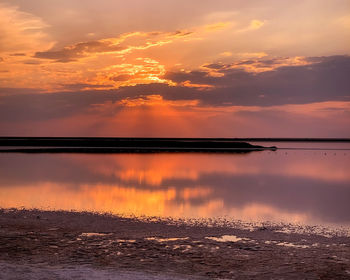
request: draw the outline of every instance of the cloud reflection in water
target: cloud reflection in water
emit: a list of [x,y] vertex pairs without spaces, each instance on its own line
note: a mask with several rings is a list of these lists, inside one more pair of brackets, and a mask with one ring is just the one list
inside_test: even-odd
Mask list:
[[49,154],[28,155],[24,154],[0,154],[0,207],[17,207],[107,212],[124,215],[174,217],[216,217],[225,216],[248,221],[276,221],[346,225],[350,225],[350,207],[348,201],[350,194],[350,175],[347,171],[350,161],[349,155],[343,152],[333,153],[326,157],[323,151],[294,151],[287,154],[282,150],[275,152],[260,152],[243,155],[221,154],[119,154],[115,155]]

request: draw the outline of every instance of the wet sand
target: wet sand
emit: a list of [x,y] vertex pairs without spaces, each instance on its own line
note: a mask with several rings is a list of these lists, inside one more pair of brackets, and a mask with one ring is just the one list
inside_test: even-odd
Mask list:
[[204,223],[192,224],[167,220],[148,219],[142,220],[105,215],[86,213],[51,211],[3,209],[0,213],[0,279],[148,279],[272,279],[350,279],[350,237],[336,232],[330,233],[290,232],[288,225],[276,226],[270,225],[248,228],[213,221],[210,225]]

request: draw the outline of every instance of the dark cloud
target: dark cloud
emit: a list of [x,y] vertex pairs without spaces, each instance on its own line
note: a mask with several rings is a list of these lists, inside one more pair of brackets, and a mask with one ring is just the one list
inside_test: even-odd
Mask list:
[[173,35],[181,37],[185,37],[190,35],[194,33],[195,32],[188,31],[179,30],[175,31],[172,35]]
[[37,65],[41,64],[41,61],[36,60],[32,59],[34,60],[27,60],[22,62],[23,64],[32,65]]
[[10,56],[26,56],[26,54],[24,53],[12,53],[14,54],[10,54]]
[[[41,92],[41,90],[40,89],[24,88],[14,88],[0,87],[0,96],[3,98],[5,98],[5,96],[12,96],[26,94],[36,94]],[[0,102],[0,106],[5,100],[5,99],[1,99]],[[10,72],[6,70],[5,70],[4,72]]]
[[223,68],[224,66],[224,64],[222,63],[210,63],[212,64],[207,64],[203,65],[203,67],[211,69],[216,69],[218,70]]
[[77,91],[86,90],[87,88],[92,89],[97,88],[95,89],[108,88],[111,86],[107,85],[97,85],[82,83],[73,83],[71,84],[62,84],[62,86],[66,89],[70,91]]
[[[164,77],[179,83],[187,81],[191,81],[192,83],[213,85],[215,89],[208,91],[202,93],[200,99],[202,104],[222,106],[226,104],[243,105],[251,105],[266,106],[288,104],[298,104],[327,101],[350,101],[350,79],[347,77],[350,72],[350,56],[333,56],[327,57],[309,58],[309,61],[315,61],[315,63],[299,66],[285,66],[277,68],[271,71],[256,73],[247,72],[243,69],[231,68],[226,65],[222,64],[207,65],[206,67],[219,70],[218,72],[225,75],[221,77],[215,77],[211,76],[205,71],[200,71],[169,73]],[[266,64],[271,64],[271,61],[265,61]]]
[[252,60],[245,60],[243,61],[239,62],[235,65],[250,65],[256,63]]
[[202,84],[213,84],[217,83],[217,79],[215,77],[211,77],[207,72],[203,71],[194,71],[190,72],[169,72],[163,77],[166,79],[172,80],[174,82],[181,83],[186,81],[190,81],[191,83]]
[[[256,74],[237,69],[226,69],[222,70],[225,75],[221,77],[214,77],[203,71],[167,73],[165,77],[179,83],[186,81],[197,84],[207,84],[214,85],[214,89],[204,91],[199,89],[182,86],[169,86],[165,84],[153,84],[122,87],[114,90],[102,90],[99,84],[95,90],[93,85],[83,84],[76,84],[64,85],[69,92],[41,94],[39,90],[0,88],[0,120],[7,121],[41,120],[66,117],[76,114],[89,112],[99,104],[114,104],[115,111],[122,107],[115,104],[119,101],[127,98],[132,99],[152,95],[160,95],[166,100],[199,100],[199,106],[228,106],[232,105],[249,106],[268,106],[290,104],[302,104],[327,101],[350,101],[350,81],[347,76],[350,71],[350,56],[333,56],[333,57],[315,58],[316,63],[303,66],[295,66],[281,67],[274,70]],[[87,86],[91,90],[84,90]]]
[[86,56],[86,54],[91,53],[119,51],[125,48],[119,45],[115,45],[109,41],[91,41],[79,43],[69,47],[66,47],[60,50],[52,50],[41,52],[36,52],[34,56],[35,58],[48,59],[54,60],[57,62],[68,62],[77,60],[79,58]]
[[0,119],[3,121],[10,121],[19,122],[27,120],[30,121],[44,120],[68,117],[75,114],[85,113],[94,104],[100,104],[105,102],[118,100],[120,98],[114,98],[113,94],[81,92],[70,92],[68,93],[33,94],[26,94],[8,95],[2,97],[3,102],[0,103]]
[[133,76],[134,75],[123,74],[122,75],[118,75],[111,78],[111,80],[116,81],[126,81],[132,78]]
[[[190,35],[194,32],[180,30],[173,32],[169,33],[165,32],[152,32],[144,33],[140,36],[135,34],[130,36],[133,37],[138,36],[143,40],[137,44],[133,43],[130,45],[126,42],[127,38],[123,38],[123,36],[116,38],[111,38],[103,40],[95,40],[86,42],[82,42],[69,46],[67,46],[61,49],[56,49],[54,48],[47,51],[40,52],[36,52],[34,56],[35,58],[55,60],[53,61],[58,62],[68,62],[75,61],[80,58],[84,57],[92,53],[112,52],[124,50],[130,47],[135,47],[139,44],[143,46],[148,46],[148,44],[154,42],[153,40],[162,39],[162,36],[169,37],[185,37]],[[119,39],[119,43],[115,41]]]
[[[87,113],[90,109],[99,104],[110,103],[115,103],[123,99],[130,98],[136,98],[149,95],[165,93],[164,96],[169,96],[177,91],[175,88],[171,90],[166,85],[160,84],[142,85],[131,87],[125,87],[115,90],[93,90],[95,89],[80,91],[87,86],[93,89],[93,86],[85,84],[72,84],[66,85],[66,89],[72,90],[68,92],[46,93],[40,93],[40,91],[31,89],[22,89],[0,88],[0,94],[1,98],[0,107],[0,121],[34,121],[68,117],[76,114]],[[190,91],[185,89],[184,93]],[[117,111],[119,106],[115,106]]]

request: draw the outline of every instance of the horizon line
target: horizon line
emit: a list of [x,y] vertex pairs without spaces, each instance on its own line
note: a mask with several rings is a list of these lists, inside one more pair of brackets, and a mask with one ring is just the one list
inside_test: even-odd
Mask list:
[[260,141],[289,142],[289,141],[294,142],[300,141],[315,142],[350,142],[350,138],[343,138],[335,137],[337,138],[325,137],[263,137],[137,137],[119,136],[115,137],[107,136],[0,136],[0,140],[11,140],[9,139],[19,140],[34,139],[32,140],[47,139],[54,139],[58,140],[71,139],[82,140],[87,139],[106,140],[111,139],[119,140],[117,139],[126,140],[128,139],[133,140],[171,140],[199,140],[226,141]]

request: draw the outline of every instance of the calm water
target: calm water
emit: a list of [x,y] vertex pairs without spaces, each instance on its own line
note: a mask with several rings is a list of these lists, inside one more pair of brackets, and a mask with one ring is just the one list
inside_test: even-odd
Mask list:
[[[15,207],[107,212],[124,215],[197,218],[226,217],[248,221],[294,222],[294,223],[350,226],[350,144],[320,143],[312,144],[306,143],[267,143],[270,145],[297,148],[308,148],[309,150],[298,149],[256,152],[245,154],[68,154],[0,154],[0,207],[6,208]],[[314,148],[325,148],[320,150]]]

